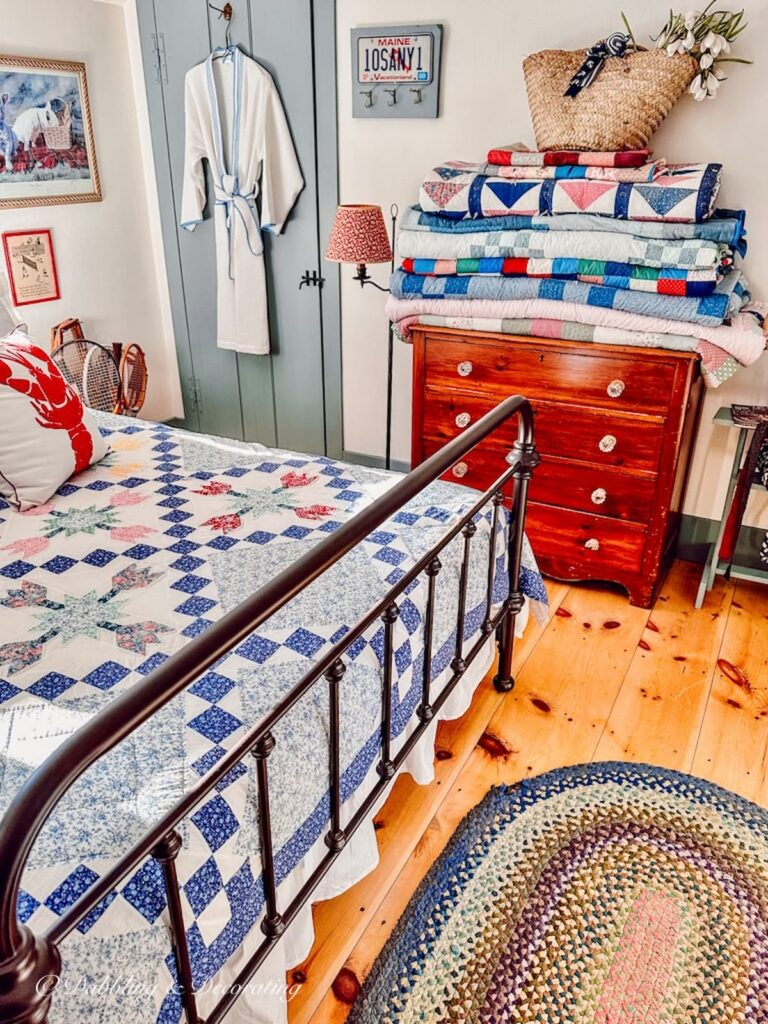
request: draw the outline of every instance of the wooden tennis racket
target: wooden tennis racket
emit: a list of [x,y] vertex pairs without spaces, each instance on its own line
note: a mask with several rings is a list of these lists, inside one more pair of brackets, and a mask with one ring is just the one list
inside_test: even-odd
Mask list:
[[138,345],[132,343],[124,348],[120,345],[112,346],[119,351],[115,353],[118,362],[120,375],[121,413],[128,416],[137,416],[145,401],[148,379],[148,375],[145,357],[143,351]]
[[96,410],[116,413],[121,411],[121,379],[119,366],[110,350],[96,342],[85,339],[77,339],[62,343],[51,353],[51,358],[65,380],[77,393],[85,405]]

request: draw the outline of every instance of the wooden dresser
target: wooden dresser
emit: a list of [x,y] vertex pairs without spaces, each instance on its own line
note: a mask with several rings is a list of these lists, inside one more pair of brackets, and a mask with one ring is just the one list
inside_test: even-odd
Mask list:
[[[413,394],[412,461],[416,465],[506,397],[518,393],[530,398],[536,415],[536,444],[542,458],[531,483],[527,530],[543,573],[562,579],[615,581],[627,589],[632,604],[651,607],[673,552],[680,520],[680,512],[701,403],[702,384],[696,355],[665,350],[520,337],[443,328],[417,327],[413,331]],[[517,434],[515,422],[476,448],[446,476],[484,490],[503,470],[503,459]]]

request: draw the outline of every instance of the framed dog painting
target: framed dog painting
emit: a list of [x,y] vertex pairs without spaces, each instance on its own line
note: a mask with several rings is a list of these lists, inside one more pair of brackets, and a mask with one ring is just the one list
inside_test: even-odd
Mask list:
[[5,56],[0,55],[0,208],[19,207],[101,200],[101,193],[89,105],[85,65],[79,62]]

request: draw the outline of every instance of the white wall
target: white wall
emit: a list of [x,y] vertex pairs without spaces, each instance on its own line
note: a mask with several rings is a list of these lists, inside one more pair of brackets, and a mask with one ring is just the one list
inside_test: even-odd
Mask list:
[[[508,0],[388,0],[338,0],[340,201],[380,203],[386,212],[393,201],[403,208],[417,200],[419,182],[427,169],[446,159],[480,160],[490,145],[521,140],[534,145],[521,65],[524,55],[546,48],[580,48],[621,27],[619,9],[626,11],[639,42],[659,29],[667,17],[668,5],[640,0],[592,0],[587,4],[550,0],[526,5]],[[744,0],[750,24],[737,53],[758,58],[755,67],[733,66],[717,100],[698,105],[686,95],[652,140],[656,153],[674,161],[720,161],[726,166],[720,205],[747,208],[750,249],[745,265],[757,296],[768,300],[768,192],[765,183],[768,148],[765,114],[768,104],[768,76],[760,45],[768,27],[767,0]],[[411,24],[442,22],[444,39],[440,118],[433,120],[354,120],[351,115],[350,27],[374,24]],[[386,369],[384,296],[351,281],[352,268],[342,267],[345,449],[380,455],[383,451]],[[737,402],[768,404],[768,355],[755,368],[741,371],[732,381],[707,395],[685,509],[689,513],[718,519],[733,440],[726,429],[712,430],[710,419],[719,406]],[[408,460],[410,445],[410,349],[396,345],[393,458]],[[768,499],[753,499],[750,521],[768,523]],[[380,282],[385,284],[387,267],[371,270]]]
[[72,315],[82,318],[88,336],[100,341],[137,341],[147,353],[150,376],[145,415],[160,420],[180,412],[178,376],[167,308],[167,290],[151,228],[146,179],[147,127],[140,124],[135,91],[135,72],[141,73],[140,63],[130,57],[130,25],[121,6],[84,0],[2,0],[0,19],[0,49],[4,54],[85,61],[103,197],[101,202],[67,204],[0,211],[0,230],[51,228],[62,297],[59,301],[19,307],[35,338],[47,345],[50,326]]

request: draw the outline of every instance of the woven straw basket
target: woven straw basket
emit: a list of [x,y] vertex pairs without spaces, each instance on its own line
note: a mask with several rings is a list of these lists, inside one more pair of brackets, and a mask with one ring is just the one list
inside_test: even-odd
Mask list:
[[584,61],[586,50],[572,51],[548,50],[536,53],[526,58],[523,67],[538,150],[556,149],[608,151],[643,148],[698,72],[698,64],[692,56],[680,54],[670,57],[662,49],[634,51],[621,58],[611,57],[606,60],[593,83],[573,98],[563,95],[572,77]]
[[72,138],[71,127],[68,125],[60,125],[56,127],[44,129],[43,133],[47,148],[51,150],[67,150],[71,148],[72,144]]

